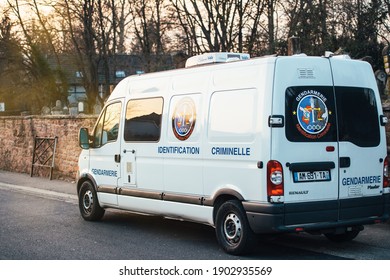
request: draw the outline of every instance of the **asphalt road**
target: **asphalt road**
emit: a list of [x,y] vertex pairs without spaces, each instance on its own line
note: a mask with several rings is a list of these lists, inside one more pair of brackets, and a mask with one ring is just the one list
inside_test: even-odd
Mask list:
[[255,252],[244,257],[231,256],[224,253],[219,247],[215,238],[214,229],[208,226],[156,217],[140,215],[114,210],[107,211],[102,221],[98,222],[86,222],[81,218],[76,201],[42,197],[28,193],[0,189],[0,260],[233,260],[237,259],[252,260],[336,260],[348,259],[369,260],[390,260],[390,223],[367,226],[353,242],[339,244],[328,241],[325,237],[306,234],[286,234],[274,236],[260,236]]

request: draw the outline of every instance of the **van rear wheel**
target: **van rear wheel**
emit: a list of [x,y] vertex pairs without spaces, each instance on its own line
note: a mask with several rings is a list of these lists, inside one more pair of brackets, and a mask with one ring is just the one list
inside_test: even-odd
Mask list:
[[105,212],[105,210],[104,209],[100,207],[95,189],[90,181],[86,181],[82,183],[79,193],[78,197],[79,203],[79,209],[82,217],[86,220],[91,221],[95,221],[100,220],[103,216]]
[[229,200],[222,204],[217,211],[216,220],[216,234],[218,242],[225,251],[230,254],[237,255],[248,253],[251,248],[252,242],[253,244],[254,235],[250,227],[247,219],[246,214],[240,202],[236,200]]
[[355,230],[347,231],[345,232],[340,234],[332,233],[328,233],[324,234],[328,239],[334,242],[345,242],[350,241],[357,237],[360,231],[361,230],[353,229]]

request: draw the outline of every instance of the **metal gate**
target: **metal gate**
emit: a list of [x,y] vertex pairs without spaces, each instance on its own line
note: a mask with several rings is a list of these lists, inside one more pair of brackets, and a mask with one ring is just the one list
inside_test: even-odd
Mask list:
[[51,138],[43,137],[35,137],[34,142],[33,158],[32,163],[30,176],[33,177],[34,173],[34,167],[45,167],[50,168],[50,172],[49,179],[52,180],[52,174],[53,174],[55,154],[58,137]]

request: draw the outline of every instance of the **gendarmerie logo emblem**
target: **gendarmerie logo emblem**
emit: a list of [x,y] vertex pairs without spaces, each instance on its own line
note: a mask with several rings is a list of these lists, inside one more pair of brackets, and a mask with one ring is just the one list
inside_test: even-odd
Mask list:
[[326,135],[330,128],[329,117],[333,112],[329,111],[326,105],[327,98],[319,92],[314,90],[308,90],[299,94],[296,98],[298,102],[297,108],[293,113],[293,115],[296,115],[298,121],[297,128],[300,133],[306,137],[312,139],[318,139]]
[[196,109],[194,101],[190,98],[187,97],[180,100],[177,104],[174,111],[172,118],[172,126],[173,132],[177,139],[183,141],[189,138],[194,130],[196,119]]

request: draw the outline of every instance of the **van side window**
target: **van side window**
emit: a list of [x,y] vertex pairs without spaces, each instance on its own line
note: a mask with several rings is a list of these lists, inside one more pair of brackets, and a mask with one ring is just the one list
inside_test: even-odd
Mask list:
[[163,98],[159,97],[157,98],[151,98],[131,100],[128,102],[126,110],[126,118],[124,136],[124,141],[145,141],[154,142],[159,141],[161,132],[161,122],[163,103]]
[[121,103],[114,103],[107,106],[101,115],[99,120],[96,126],[94,131],[94,135],[93,139],[95,148],[100,147],[104,145],[108,142],[113,142],[117,140],[118,136],[119,125],[121,112]]
[[370,89],[364,88],[342,87],[336,87],[335,90],[336,94],[338,123],[339,123],[339,140],[353,143],[358,146],[363,147],[374,147],[379,145],[380,141],[380,128],[377,107],[374,92]]
[[244,142],[249,142],[254,141],[257,121],[256,108],[257,104],[256,93],[256,89],[245,89],[243,90],[238,90],[214,92],[211,97],[208,130],[208,137],[211,142],[233,142],[237,141]]

